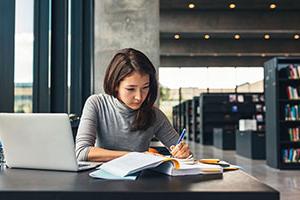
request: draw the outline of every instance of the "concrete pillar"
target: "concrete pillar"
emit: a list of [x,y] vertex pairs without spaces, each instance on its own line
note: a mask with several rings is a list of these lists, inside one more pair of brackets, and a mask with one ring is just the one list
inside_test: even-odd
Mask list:
[[107,67],[115,52],[119,49],[132,47],[145,53],[153,63],[158,71],[159,61],[159,0],[96,0],[95,3],[95,80],[95,93],[103,93],[103,84],[104,74]]

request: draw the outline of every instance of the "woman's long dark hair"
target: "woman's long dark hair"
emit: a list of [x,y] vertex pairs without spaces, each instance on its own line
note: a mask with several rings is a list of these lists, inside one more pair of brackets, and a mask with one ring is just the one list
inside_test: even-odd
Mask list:
[[155,119],[155,114],[153,109],[153,105],[157,97],[157,92],[158,88],[155,68],[149,59],[141,52],[137,50],[130,48],[125,48],[127,49],[122,49],[115,54],[108,67],[105,74],[104,81],[104,92],[117,98],[117,92],[116,88],[118,88],[121,81],[127,76],[134,72],[149,75],[149,91],[147,96],[145,100],[137,111],[135,118],[132,124],[132,130],[145,130],[150,127],[153,123]]

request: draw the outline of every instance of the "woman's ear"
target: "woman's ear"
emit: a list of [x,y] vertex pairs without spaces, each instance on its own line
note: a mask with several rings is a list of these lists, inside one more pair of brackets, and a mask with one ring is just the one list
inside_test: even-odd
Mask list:
[[115,91],[114,89],[115,96],[119,96],[118,95],[119,86],[116,86]]

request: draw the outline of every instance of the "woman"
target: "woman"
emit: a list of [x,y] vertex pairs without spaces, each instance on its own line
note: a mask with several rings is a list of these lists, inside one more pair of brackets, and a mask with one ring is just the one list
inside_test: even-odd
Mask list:
[[77,134],[76,141],[76,153],[78,160],[99,161],[108,161],[124,155],[129,152],[134,151],[142,152],[148,150],[151,140],[154,136],[170,149],[173,156],[179,158],[186,158],[191,154],[188,145],[182,142],[175,146],[179,136],[173,128],[164,114],[157,108],[153,106],[157,96],[157,87],[156,71],[150,60],[141,52],[137,50],[128,48],[120,50],[113,58],[108,67],[104,79],[104,90],[106,94],[93,95],[88,98],[85,104]]

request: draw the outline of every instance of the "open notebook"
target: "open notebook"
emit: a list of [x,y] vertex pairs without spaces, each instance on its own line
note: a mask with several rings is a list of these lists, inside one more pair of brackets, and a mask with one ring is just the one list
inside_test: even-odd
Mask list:
[[[147,169],[151,169],[161,173],[173,176],[191,175],[204,174],[211,174],[222,173],[223,171],[222,167],[215,165],[211,165],[199,163],[192,164],[188,163],[182,162],[178,159],[170,158],[151,154],[135,152],[131,152],[123,156],[103,164],[98,168],[99,170],[98,172],[94,172],[90,174],[93,177],[97,177],[95,174],[110,174],[115,177],[124,177],[133,175],[143,170]],[[103,177],[98,177],[99,178],[105,178]]]

